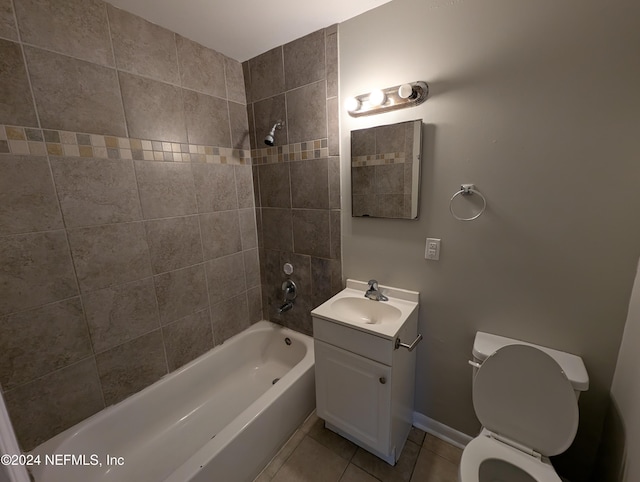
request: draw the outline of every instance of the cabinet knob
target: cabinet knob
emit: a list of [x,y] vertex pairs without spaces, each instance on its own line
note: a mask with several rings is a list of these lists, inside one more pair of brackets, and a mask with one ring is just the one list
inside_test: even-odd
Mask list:
[[381,384],[386,384],[386,378],[384,377],[380,377],[379,380]]

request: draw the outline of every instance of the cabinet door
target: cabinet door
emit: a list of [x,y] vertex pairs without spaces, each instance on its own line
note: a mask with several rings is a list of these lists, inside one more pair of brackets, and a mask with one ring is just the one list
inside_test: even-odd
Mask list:
[[390,437],[391,368],[379,363],[320,341],[315,340],[316,395],[318,416],[328,422],[374,449],[385,454],[389,453]]

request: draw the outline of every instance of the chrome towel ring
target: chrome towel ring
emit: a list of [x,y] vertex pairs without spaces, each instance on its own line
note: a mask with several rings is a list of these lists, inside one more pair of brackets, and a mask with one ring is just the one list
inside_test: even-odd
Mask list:
[[[462,184],[459,191],[458,191],[451,197],[449,205],[449,209],[451,213],[454,218],[460,221],[471,221],[476,219],[483,214],[485,210],[487,205],[486,198],[482,194],[482,193],[475,189],[475,184]],[[454,212],[452,203],[457,196],[462,195],[464,196],[476,194],[481,198],[483,202],[483,207],[478,213],[473,216],[468,218],[464,218],[460,217]]]

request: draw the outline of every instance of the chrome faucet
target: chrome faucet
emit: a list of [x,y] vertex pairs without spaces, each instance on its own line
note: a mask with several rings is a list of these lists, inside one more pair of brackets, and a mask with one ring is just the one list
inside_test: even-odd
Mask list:
[[372,300],[377,301],[388,301],[388,298],[379,291],[378,284],[377,280],[368,280],[368,288],[364,296]]
[[278,314],[281,314],[292,309],[294,305],[294,301],[297,295],[297,285],[291,280],[289,279],[282,283],[282,288],[284,295],[283,303],[277,310]]

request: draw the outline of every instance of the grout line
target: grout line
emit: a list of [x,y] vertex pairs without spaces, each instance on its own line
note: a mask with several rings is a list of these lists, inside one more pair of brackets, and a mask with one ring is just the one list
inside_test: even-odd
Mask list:
[[[212,94],[192,87],[183,87],[180,83],[176,83],[156,78],[146,74],[143,74],[123,68],[117,67],[115,61],[115,57],[111,35],[110,26],[109,27],[110,41],[112,48],[112,53],[114,57],[114,65],[107,65],[75,56],[70,54],[54,50],[43,46],[21,41],[18,42],[14,39],[5,39],[28,47],[35,48],[50,53],[63,56],[71,59],[114,70],[120,72],[140,77],[187,90],[189,90],[212,97],[213,97],[223,100],[228,100]],[[204,47],[215,52],[220,53],[220,52]],[[107,20],[109,24],[108,15]]]
[[30,90],[31,98],[38,128],[42,128],[40,117],[33,87],[30,74],[25,51],[23,46],[25,45],[22,41],[21,34],[18,22],[16,10],[15,5],[15,1],[11,0],[11,4],[13,11],[14,24],[15,24],[17,36],[17,42],[21,52],[28,84]]
[[115,72],[116,80],[118,86],[118,90],[123,117],[124,123],[125,134],[127,138],[130,138],[129,133],[129,121],[127,118],[121,84],[120,79],[119,71],[117,65],[117,61],[113,44],[113,36],[111,28],[109,14],[105,3],[103,3],[104,12],[107,24],[107,30],[109,38],[109,42],[111,49],[111,53],[113,61],[113,68]]
[[2,389],[2,394],[7,394],[7,393],[26,386],[35,382],[43,379],[56,373],[69,368],[73,366],[86,361],[90,359],[95,359],[95,355],[89,355],[62,367],[57,368],[51,371],[44,374],[38,376],[28,381],[12,387],[8,389]]

